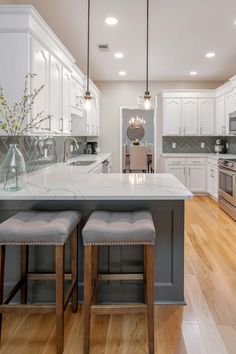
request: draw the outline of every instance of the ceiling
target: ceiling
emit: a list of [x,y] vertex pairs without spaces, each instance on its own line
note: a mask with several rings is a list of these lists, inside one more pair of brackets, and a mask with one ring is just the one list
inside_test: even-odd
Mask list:
[[[236,73],[236,26],[234,22],[236,18],[236,0],[150,0],[150,80],[204,80],[208,81],[225,80]],[[145,44],[146,0],[91,0],[91,75],[93,80],[145,80]],[[87,0],[0,0],[1,4],[15,3],[22,4],[32,4],[50,26],[76,59],[78,66],[85,72],[86,54],[86,42]],[[104,20],[108,16],[117,17],[119,21],[118,25],[112,27],[105,25]],[[109,44],[110,52],[100,52],[97,47],[98,44]],[[121,51],[126,56],[122,59],[115,59],[113,55],[117,51]],[[216,57],[212,59],[206,59],[205,54],[211,51],[216,52]],[[128,73],[125,77],[119,77],[118,73],[121,69]],[[189,71],[197,71],[199,76],[193,77],[189,76]]]

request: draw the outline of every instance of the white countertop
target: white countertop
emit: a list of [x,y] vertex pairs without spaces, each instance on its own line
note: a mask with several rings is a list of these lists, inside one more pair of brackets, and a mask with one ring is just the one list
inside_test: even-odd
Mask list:
[[16,192],[8,192],[0,191],[0,200],[108,200],[178,200],[191,199],[192,193],[171,174],[121,174],[117,173],[113,174],[97,174],[81,173],[81,168],[66,165],[61,163],[28,174],[27,184],[24,190]]
[[221,158],[228,159],[236,159],[236,154],[224,154],[206,153],[161,153],[161,156],[166,157],[199,157],[212,158],[217,159],[217,160]]

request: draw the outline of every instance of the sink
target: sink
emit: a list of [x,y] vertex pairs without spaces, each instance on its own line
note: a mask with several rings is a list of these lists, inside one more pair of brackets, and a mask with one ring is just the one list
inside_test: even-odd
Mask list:
[[77,161],[69,163],[69,166],[88,166],[94,163],[95,163],[95,161],[91,161],[81,160],[82,161]]

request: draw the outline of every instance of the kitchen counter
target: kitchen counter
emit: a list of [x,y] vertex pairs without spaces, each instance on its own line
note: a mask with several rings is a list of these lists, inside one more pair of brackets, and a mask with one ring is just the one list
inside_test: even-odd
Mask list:
[[113,174],[92,174],[82,173],[81,167],[71,166],[64,164],[57,164],[35,172],[28,174],[26,188],[17,192],[8,192],[0,191],[0,200],[40,200],[44,199],[49,200],[72,200],[76,199],[81,200],[105,200],[158,200],[182,200],[191,198],[192,196],[188,189],[179,182],[176,177],[170,174],[121,174],[117,173]]
[[[154,298],[156,303],[163,303],[184,304],[184,208],[185,200],[192,197],[192,193],[171,174],[98,174],[86,173],[89,169],[61,164],[56,165],[28,174],[28,181],[25,189],[12,193],[0,192],[0,222],[21,210],[79,210],[82,215],[79,233],[78,267],[79,281],[79,299],[82,303],[83,285],[83,250],[81,230],[90,214],[95,210],[127,211],[134,210],[149,210],[152,215],[157,234],[155,250],[155,259]],[[100,272],[131,272],[138,273],[143,271],[142,246],[106,247],[100,247],[99,254],[99,264]],[[126,282],[120,281],[116,282],[103,282],[99,288],[99,301],[103,302],[139,302],[143,300],[143,285],[140,281]],[[31,247],[30,264],[32,271],[41,271],[52,272],[54,268],[54,257],[53,248]],[[6,247],[9,254],[7,261],[5,282],[6,288],[11,287],[16,282],[19,269],[17,247]],[[46,288],[44,284],[33,282],[29,290],[29,301],[53,301],[53,284],[49,283]],[[66,256],[66,268],[69,268],[69,260]],[[78,157],[87,160],[88,155]],[[104,160],[105,156],[100,155],[99,160]]]
[[199,157],[212,158],[217,160],[221,158],[236,159],[236,154],[224,154],[206,153],[161,153],[161,156],[164,157]]

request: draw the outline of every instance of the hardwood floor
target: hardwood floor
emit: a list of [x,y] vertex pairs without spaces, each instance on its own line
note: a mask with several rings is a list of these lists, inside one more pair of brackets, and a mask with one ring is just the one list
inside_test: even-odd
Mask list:
[[[208,197],[196,197],[186,203],[185,290],[187,306],[155,306],[155,354],[221,354],[225,353],[236,354],[236,223],[218,208],[217,204]],[[144,315],[135,315],[125,316],[117,315],[115,316],[95,316],[92,320],[91,354],[138,354],[147,353],[146,345],[147,335]],[[55,317],[51,315],[9,315],[4,316],[1,354],[55,354]],[[65,318],[65,354],[83,354],[83,311],[77,314],[72,314],[69,308]]]

